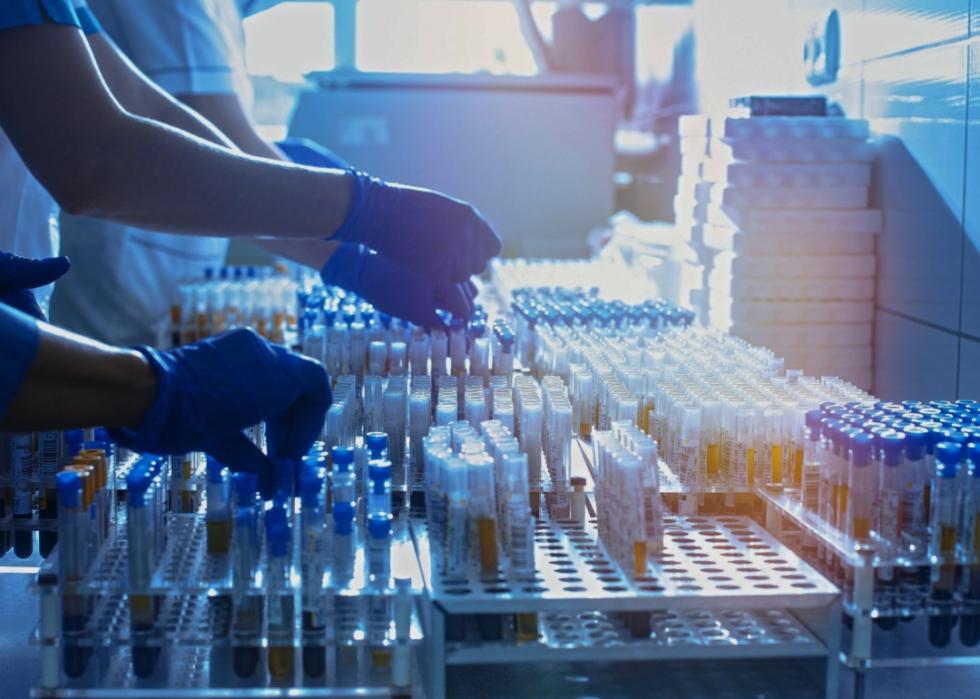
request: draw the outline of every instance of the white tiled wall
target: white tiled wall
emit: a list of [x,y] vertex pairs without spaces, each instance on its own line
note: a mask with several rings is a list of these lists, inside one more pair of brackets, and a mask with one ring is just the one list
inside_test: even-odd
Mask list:
[[946,399],[957,393],[957,356],[959,339],[956,334],[901,317],[880,309],[876,316],[876,382],[875,393],[883,397],[925,400]]
[[[880,155],[875,171],[874,204],[884,211],[884,231],[880,237],[875,392],[885,399],[980,397],[980,0],[781,0],[697,0],[703,25],[716,27],[711,46],[720,46],[752,9],[777,21],[749,23],[754,34],[711,64],[699,65],[699,72],[721,65],[728,71],[724,80],[698,86],[709,104],[723,104],[729,95],[714,94],[729,89],[737,92],[763,85],[770,91],[805,89],[802,65],[789,71],[802,48],[804,29],[836,8],[840,16],[842,42],[841,71],[836,83],[818,88],[843,105],[848,114],[868,118],[879,137]],[[786,62],[770,60],[774,46],[786,54]],[[729,80],[730,75],[751,75],[751,82]],[[787,41],[786,34],[800,30],[800,37]],[[700,25],[698,41],[706,38]]]
[[842,15],[843,69],[837,86],[829,86],[828,94],[860,95],[859,105],[844,101],[848,113],[868,118],[879,137],[880,155],[875,171],[874,204],[884,211],[884,230],[880,238],[877,300],[875,393],[886,399],[980,397],[980,0],[786,0],[801,13],[825,12],[837,8]]

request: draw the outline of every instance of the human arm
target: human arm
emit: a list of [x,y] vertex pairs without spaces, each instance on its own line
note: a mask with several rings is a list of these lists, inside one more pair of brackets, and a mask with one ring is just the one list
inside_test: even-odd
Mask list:
[[35,320],[4,305],[0,305],[0,328],[5,339],[1,350],[5,388],[0,392],[0,430],[33,431],[44,429],[62,429],[100,425],[124,427],[136,427],[154,400],[156,381],[149,364],[139,352],[111,347]]
[[[124,110],[130,113],[160,122],[220,145],[234,149],[241,147],[230,134],[219,126],[203,112],[167,93],[146,77],[103,32],[96,32],[85,36],[102,76],[111,92]],[[253,152],[242,147],[245,152]],[[251,153],[256,156],[264,153]]]
[[[176,129],[124,111],[102,79],[80,31],[64,25],[43,24],[0,31],[0,123],[35,176],[68,211],[169,232],[227,236],[323,238],[332,234],[344,242],[367,245],[407,268],[443,282],[459,283],[485,267],[486,261],[500,250],[500,242],[494,231],[472,206],[435,192],[381,182],[363,174],[302,167],[237,154]],[[35,70],[18,70],[25,63]]]
[[248,115],[239,97],[234,94],[179,94],[178,98],[191,109],[202,115],[212,123],[242,151],[251,155],[276,160],[287,160],[279,149],[264,140],[258,133],[252,120]]
[[[350,177],[340,171],[305,168],[241,155],[174,128],[130,114],[120,106],[102,80],[83,35],[77,29],[60,25],[22,26],[0,32],[0,122],[30,170],[66,210],[143,227],[177,232],[225,236],[325,237],[337,229],[347,213],[350,197]],[[65,114],[72,114],[71,128],[66,128]],[[30,72],[19,68],[26,63],[34,67]],[[61,110],[49,109],[50,104],[61,104]]]
[[[164,353],[145,347],[130,350],[113,347],[52,327],[0,303],[0,331],[6,340],[0,347],[0,431],[32,431],[108,425],[113,440],[129,448],[147,453],[181,453],[203,450],[234,470],[257,471],[264,492],[270,494],[273,470],[270,457],[300,458],[320,433],[331,396],[328,378],[321,364],[264,340],[251,330],[241,329]],[[267,426],[269,457],[260,452],[241,431],[264,420]]]

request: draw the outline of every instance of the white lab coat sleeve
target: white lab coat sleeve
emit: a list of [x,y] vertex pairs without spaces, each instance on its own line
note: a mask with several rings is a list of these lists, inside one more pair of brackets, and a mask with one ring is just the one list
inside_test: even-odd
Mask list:
[[233,94],[239,90],[244,64],[241,16],[234,0],[86,0],[105,31],[143,72],[161,87],[172,94]]

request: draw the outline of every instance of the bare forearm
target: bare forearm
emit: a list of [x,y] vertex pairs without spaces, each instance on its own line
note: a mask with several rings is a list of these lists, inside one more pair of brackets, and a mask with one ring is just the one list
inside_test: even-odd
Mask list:
[[163,125],[128,116],[121,119],[111,136],[118,148],[113,155],[102,156],[100,196],[85,213],[146,228],[173,232],[223,236],[323,238],[334,232],[345,218],[349,204],[351,183],[347,175],[340,171],[313,169],[237,154]]
[[0,429],[14,431],[29,431],[97,426],[120,427],[137,427],[154,401],[156,393],[156,379],[153,369],[139,352],[112,347],[39,323],[40,340],[35,358],[0,424]]
[[278,160],[286,160],[282,153],[274,146],[266,142],[259,134],[243,103],[237,95],[220,93],[187,93],[175,95],[181,102],[196,113],[201,115],[217,128],[243,152],[254,156]]
[[[0,34],[0,124],[34,175],[68,212],[112,219],[139,227],[178,233],[221,236],[271,236],[321,238],[334,233],[346,216],[350,200],[351,178],[341,171],[317,170],[241,155],[164,124],[129,114],[108,92],[82,33],[69,27],[44,25],[6,30]],[[71,114],[71,128],[65,128],[65,114]],[[37,70],[21,70],[26,63]],[[51,104],[64,105],[61,109],[50,109]]]
[[280,257],[317,269],[322,269],[339,244],[335,242],[309,239],[257,238],[250,241],[256,245]]
[[104,34],[92,34],[86,38],[100,71],[110,90],[123,108],[133,114],[167,124],[214,143],[234,149],[236,144],[199,113],[195,112],[167,93],[143,75],[115,45]]

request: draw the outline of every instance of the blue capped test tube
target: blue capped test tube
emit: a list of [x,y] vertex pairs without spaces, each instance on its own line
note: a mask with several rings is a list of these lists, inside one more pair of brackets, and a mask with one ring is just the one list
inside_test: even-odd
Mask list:
[[323,590],[323,576],[326,564],[327,536],[323,469],[314,462],[304,461],[300,481],[301,503],[301,564],[303,651],[302,656],[304,673],[311,677],[321,677],[325,671],[325,631],[326,621]]

